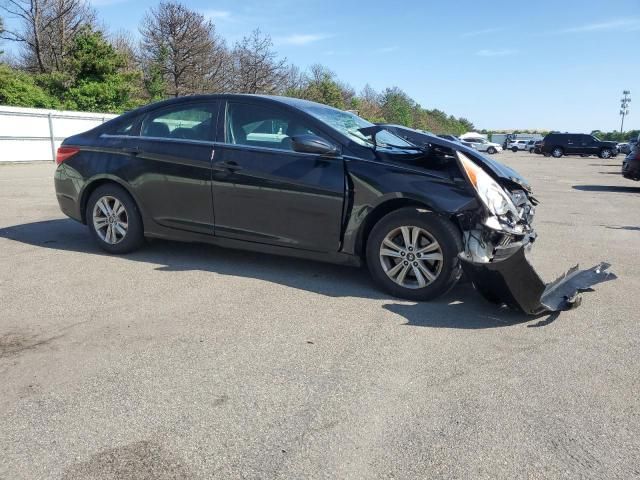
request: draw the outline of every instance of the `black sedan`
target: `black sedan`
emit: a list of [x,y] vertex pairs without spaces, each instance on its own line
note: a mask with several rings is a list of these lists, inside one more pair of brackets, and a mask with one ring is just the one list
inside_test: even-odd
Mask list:
[[[394,296],[423,301],[443,294],[457,282],[463,265],[480,291],[490,300],[507,302],[530,313],[540,310],[540,297],[545,286],[533,272],[535,286],[518,284],[525,276],[517,268],[531,268],[517,254],[535,238],[531,226],[534,200],[529,185],[514,171],[465,146],[416,131],[394,132],[346,112],[308,101],[278,97],[243,95],[188,96],[153,104],[125,114],[83,134],[67,138],[58,151],[55,186],[60,207],[65,214],[87,225],[98,244],[109,253],[124,254],[142,246],[146,237],[213,243],[222,246],[323,260],[350,265],[366,264],[376,282]],[[499,264],[514,257],[505,275],[515,275],[519,281],[487,281]]]
[[632,148],[628,154],[625,158],[623,162],[622,171],[624,177],[632,180],[639,181],[640,179],[640,135],[637,141],[632,144]]

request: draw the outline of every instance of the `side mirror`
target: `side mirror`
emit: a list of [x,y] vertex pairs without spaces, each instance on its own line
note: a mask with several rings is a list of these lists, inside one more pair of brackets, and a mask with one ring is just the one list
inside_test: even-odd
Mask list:
[[304,153],[318,154],[320,155],[333,156],[339,155],[339,148],[336,146],[317,136],[312,134],[303,134],[290,137],[291,141],[292,149],[297,152]]

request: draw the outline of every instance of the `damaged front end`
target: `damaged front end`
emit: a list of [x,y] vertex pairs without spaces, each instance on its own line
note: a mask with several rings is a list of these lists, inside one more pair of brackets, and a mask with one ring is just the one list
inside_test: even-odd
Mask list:
[[607,271],[610,265],[602,263],[590,269],[581,271],[574,267],[554,282],[545,284],[527,260],[525,254],[531,247],[536,238],[532,225],[537,200],[533,196],[529,187],[518,178],[512,178],[499,184],[482,167],[463,152],[456,151],[459,167],[475,191],[484,208],[459,215],[458,219],[463,232],[463,250],[460,254],[464,271],[479,292],[488,300],[494,303],[507,305],[532,315],[570,309],[580,304],[579,292],[588,290],[592,285],[616,278],[614,274]]

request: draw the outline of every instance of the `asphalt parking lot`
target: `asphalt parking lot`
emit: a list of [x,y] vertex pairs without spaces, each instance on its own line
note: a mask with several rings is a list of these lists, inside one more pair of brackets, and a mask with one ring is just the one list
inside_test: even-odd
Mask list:
[[210,246],[154,241],[143,250],[124,257],[106,256],[94,245],[85,228],[60,214],[53,189],[53,164],[0,165],[0,419],[0,479],[82,478],[229,479],[603,478],[627,479],[640,476],[640,185],[619,176],[621,158],[553,158],[508,152],[496,156],[528,177],[541,201],[535,222],[539,235],[531,261],[548,282],[578,262],[585,268],[607,259],[620,279],[595,286],[577,310],[533,319],[486,303],[467,284],[456,287],[444,300],[420,304],[392,299],[376,290],[364,270],[228,250]]

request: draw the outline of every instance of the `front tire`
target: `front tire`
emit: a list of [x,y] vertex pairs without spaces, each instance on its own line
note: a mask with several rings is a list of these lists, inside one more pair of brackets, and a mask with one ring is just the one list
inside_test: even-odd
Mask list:
[[599,155],[601,159],[608,159],[612,157],[613,155],[613,151],[612,153],[611,149],[605,148],[603,149],[602,149]]
[[135,202],[129,193],[121,187],[115,184],[106,184],[97,188],[91,195],[87,203],[86,212],[87,224],[92,235],[100,247],[107,252],[115,254],[123,254],[131,252],[141,247],[144,242],[144,231],[140,214]]
[[560,147],[556,147],[552,150],[551,155],[555,158],[559,158],[563,156],[564,154],[564,152],[562,148]]
[[487,153],[492,154],[494,154],[498,151],[493,147],[489,147],[487,151]]
[[393,296],[415,301],[425,301],[433,299],[445,293],[453,287],[461,275],[460,261],[457,255],[462,249],[462,243],[459,231],[451,222],[433,213],[424,212],[416,208],[402,208],[386,215],[374,226],[367,240],[366,255],[367,264],[372,277],[379,286]]
[[518,149],[517,147],[512,147],[511,151],[515,153],[519,150]]

